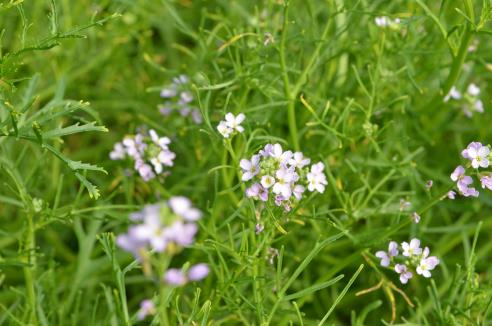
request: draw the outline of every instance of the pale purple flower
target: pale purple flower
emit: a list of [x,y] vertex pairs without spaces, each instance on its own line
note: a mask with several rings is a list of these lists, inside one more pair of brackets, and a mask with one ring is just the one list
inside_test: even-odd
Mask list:
[[384,267],[388,267],[390,264],[391,258],[398,255],[398,245],[395,241],[391,241],[388,246],[388,250],[387,252],[383,251],[380,251],[376,252],[375,256],[381,259],[380,265]]
[[242,181],[246,181],[251,180],[254,176],[258,174],[259,170],[259,159],[260,159],[259,155],[252,155],[254,156],[250,159],[252,160],[242,159],[240,162],[240,166],[243,171],[242,180]]
[[432,277],[430,271],[434,269],[439,263],[440,262],[438,258],[434,256],[428,257],[429,253],[429,248],[425,246],[423,253],[422,252],[422,257],[416,269],[417,273],[418,274],[428,278]]
[[403,251],[403,255],[407,257],[411,257],[413,256],[420,255],[422,252],[422,248],[420,248],[420,240],[415,238],[410,241],[410,243],[404,242],[401,244]]
[[202,216],[202,212],[196,208],[193,207],[191,201],[187,198],[183,196],[176,196],[170,198],[168,202],[169,206],[173,211],[176,214],[188,221],[195,221],[199,220]]
[[190,81],[189,80],[188,76],[182,74],[177,77],[173,78],[173,83],[177,85],[181,85],[186,84]]
[[302,152],[295,152],[292,157],[289,161],[290,164],[295,167],[298,168],[302,169],[302,168],[310,163],[310,159],[304,157]]
[[[187,106],[183,106],[180,110],[180,115],[184,117],[187,117],[190,113],[191,112],[191,108]],[[180,102],[179,104],[181,105],[185,105],[185,104]]]
[[151,315],[156,313],[156,309],[155,305],[152,300],[148,299],[144,299],[140,304],[140,308],[137,313],[137,319],[141,321],[145,319],[148,315]]
[[160,95],[161,98],[171,98],[176,96],[177,94],[177,90],[175,86],[173,85],[169,86],[171,87],[164,88],[161,90]]
[[471,150],[477,151],[482,147],[483,147],[481,143],[479,142],[472,142],[467,146],[468,147],[461,152],[463,153],[461,153],[464,158],[467,159],[471,160],[472,159],[469,155],[468,153],[470,149]]
[[123,144],[118,142],[114,146],[113,151],[110,152],[110,156],[109,154],[111,160],[120,160],[125,158],[126,154],[125,148],[124,148]]
[[182,246],[188,246],[194,243],[194,237],[198,230],[198,228],[195,224],[191,223],[185,223],[182,221],[175,221],[172,225],[164,229],[164,234],[167,241],[175,243]]
[[480,178],[482,188],[489,188],[487,189],[492,190],[492,176],[490,175],[486,176],[484,176]]
[[231,128],[231,129],[241,133],[245,130],[244,129],[241,125],[241,124],[245,119],[245,115],[242,113],[240,113],[236,116],[230,112],[225,115],[225,122],[227,126],[227,127]]
[[264,225],[263,224],[257,223],[255,226],[255,233],[257,234],[261,234],[259,233],[263,232],[264,229]]
[[477,197],[479,196],[479,192],[474,188],[472,187],[467,188],[462,190],[462,195],[466,197]]
[[147,134],[138,133],[133,136],[128,136],[123,139],[122,143],[115,144],[115,148],[110,154],[110,159],[122,159],[127,155],[134,160],[134,168],[142,178],[146,182],[154,178],[164,172],[164,166],[172,166],[175,155],[168,147],[171,141],[168,137],[159,137],[155,131],[151,129]]
[[408,281],[410,279],[414,276],[413,275],[408,269],[408,267],[404,264],[396,264],[394,269],[399,275],[400,273],[400,280],[402,284],[406,284]]
[[433,185],[433,180],[428,180],[426,183],[426,187],[429,191],[432,187]]
[[187,91],[185,91],[180,93],[180,104],[187,104],[193,101],[193,97],[191,93]]
[[246,189],[246,196],[249,198],[259,199],[263,201],[267,201],[268,199],[268,191],[262,187],[259,183],[255,183]]
[[164,279],[168,284],[176,286],[180,286],[186,284],[187,279],[184,273],[181,269],[173,268],[171,268],[166,271],[164,275]]
[[293,155],[292,151],[289,150],[284,152],[280,144],[277,143],[273,145],[273,146],[269,156],[275,158],[280,164],[285,166],[288,162],[289,163]]
[[191,281],[199,281],[203,279],[208,275],[210,271],[208,265],[204,263],[200,263],[190,267],[190,268],[188,272],[188,279]]
[[417,212],[413,212],[411,216],[412,221],[417,224],[419,223],[421,218],[419,214]]
[[195,123],[199,124],[203,122],[202,114],[201,114],[200,110],[194,108],[191,114],[192,118]]
[[161,105],[158,106],[159,110],[159,111],[162,115],[167,116],[172,112],[172,106],[171,108],[170,103],[166,102],[165,104]]
[[463,195],[467,197],[470,196],[474,196],[475,192],[475,188],[469,188],[468,186],[473,183],[473,179],[469,176],[465,176],[465,168],[460,165],[455,169],[451,175],[451,179],[456,182],[457,182],[457,186],[459,190]]
[[[263,150],[260,150],[259,153],[261,156],[267,158],[272,156],[274,152],[274,145],[270,144],[266,144]],[[280,149],[281,151],[281,146]]]
[[136,259],[140,260],[140,250],[146,246],[146,242],[138,240],[135,234],[135,228],[130,228],[126,234],[121,234],[116,237],[116,242],[117,246],[126,251],[131,253]]
[[302,195],[305,191],[305,187],[304,187],[300,185],[295,185],[293,189],[293,195],[294,195],[296,199],[300,200],[302,197]]
[[450,191],[447,193],[447,197],[452,200],[456,199],[455,198],[456,192],[454,191]]

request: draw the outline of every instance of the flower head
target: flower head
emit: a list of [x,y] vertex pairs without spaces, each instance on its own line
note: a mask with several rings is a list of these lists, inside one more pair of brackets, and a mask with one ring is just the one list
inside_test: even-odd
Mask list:
[[409,271],[407,266],[404,264],[396,264],[394,269],[399,275],[400,273],[400,280],[402,284],[406,284],[413,276],[412,272]]
[[388,267],[392,258],[393,257],[398,255],[398,245],[395,241],[391,241],[388,246],[388,250],[387,252],[383,251],[380,251],[376,252],[375,256],[381,259],[380,265],[386,267]]
[[154,304],[152,300],[148,299],[144,299],[140,304],[140,308],[138,312],[137,313],[137,319],[139,320],[143,320],[149,315],[155,314],[156,312],[155,304]]
[[113,150],[109,155],[112,160],[121,160],[128,158],[134,161],[134,167],[140,176],[144,181],[148,181],[165,172],[163,168],[173,166],[173,162],[176,156],[167,146],[172,142],[168,137],[161,137],[152,129],[145,133],[138,133],[133,136],[128,136],[120,143],[116,143]]
[[415,238],[410,241],[410,243],[404,242],[400,245],[402,245],[403,253],[404,256],[409,257],[419,255],[422,253],[422,249],[420,247],[420,240]]
[[194,222],[201,218],[202,214],[199,210],[193,207],[188,199],[184,197],[172,197],[168,202],[154,205],[148,205],[139,212],[131,214],[130,219],[136,223],[130,226],[127,233],[118,235],[117,239],[117,243],[119,247],[132,253],[138,260],[142,250],[152,250],[156,252],[163,252],[167,250],[171,244],[175,246],[185,247],[190,245],[194,242],[194,238],[198,228]]
[[241,126],[241,123],[245,120],[245,116],[242,112],[236,116],[230,112],[225,115],[225,120],[219,122],[217,128],[219,132],[224,138],[228,138],[236,132],[241,133],[244,131],[244,127]]
[[420,261],[419,264],[416,269],[417,273],[427,278],[431,278],[431,274],[430,271],[434,269],[439,263],[439,259],[435,256],[433,256],[429,257],[429,248],[425,247]]
[[181,75],[173,79],[172,83],[161,89],[160,96],[161,98],[165,99],[165,103],[159,106],[159,112],[165,116],[170,115],[172,111],[177,111],[181,116],[186,117],[191,115],[193,121],[198,124],[202,122],[202,116],[200,111],[193,105],[194,97],[190,91],[191,88],[189,78],[185,75]]
[[267,202],[270,198],[274,204],[288,211],[292,208],[293,204],[301,200],[307,188],[311,192],[316,191],[322,193],[325,189],[327,182],[325,174],[323,173],[324,165],[320,162],[309,167],[310,159],[305,157],[301,152],[284,151],[281,145],[277,144],[268,144],[250,159],[242,159],[239,164],[242,171],[242,181],[253,183],[246,190],[246,197]]
[[487,189],[492,190],[492,176],[490,175],[486,175],[488,176],[484,176],[480,178],[482,188],[489,188]]

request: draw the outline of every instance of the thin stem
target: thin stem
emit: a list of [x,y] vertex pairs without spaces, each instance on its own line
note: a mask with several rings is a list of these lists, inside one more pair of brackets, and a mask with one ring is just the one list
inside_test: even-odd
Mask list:
[[27,265],[23,269],[27,294],[27,299],[30,307],[29,314],[29,321],[33,324],[37,324],[36,311],[36,296],[34,282],[35,276],[36,262],[34,253],[35,249],[35,230],[33,220],[33,214],[30,210],[26,215],[27,219],[27,227],[25,237],[24,251],[25,251],[27,256],[26,261]]
[[282,28],[282,32],[279,51],[279,56],[283,79],[284,87],[284,92],[288,102],[287,108],[288,118],[288,124],[291,137],[294,149],[297,151],[300,149],[298,137],[298,133],[297,126],[295,108],[295,99],[296,95],[291,92],[291,88],[286,64],[285,51],[285,46],[287,31],[288,15],[289,3],[287,2],[284,8],[284,18]]

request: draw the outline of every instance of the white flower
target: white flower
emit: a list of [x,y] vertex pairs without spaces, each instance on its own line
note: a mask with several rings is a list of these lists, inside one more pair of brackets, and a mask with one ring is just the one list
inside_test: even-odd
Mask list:
[[244,129],[241,125],[241,123],[245,120],[245,116],[243,113],[239,113],[236,117],[230,112],[226,114],[225,119],[226,126],[241,133],[245,130]]
[[410,241],[410,243],[404,242],[401,244],[403,251],[403,255],[407,257],[409,257],[419,255],[422,253],[422,248],[420,248],[420,240],[415,238]]
[[462,95],[461,94],[457,89],[454,85],[446,96],[445,95],[444,102],[448,102],[450,98],[457,100],[461,99]]
[[489,161],[488,157],[490,153],[490,148],[486,146],[482,146],[478,148],[473,147],[469,148],[467,152],[470,159],[471,159],[473,168],[478,169],[479,167],[486,168],[489,166]]
[[281,167],[280,169],[276,171],[276,177],[277,181],[274,185],[272,190],[276,194],[281,194],[283,197],[288,198],[292,195],[292,190],[291,183],[295,182],[298,176],[293,170]]
[[480,88],[476,85],[473,83],[472,83],[468,86],[467,91],[467,93],[470,95],[475,97],[479,95],[480,93]]
[[221,135],[225,138],[229,138],[233,131],[234,130],[229,127],[228,127],[225,121],[221,121],[217,127],[217,129]]
[[314,164],[311,166],[311,170],[307,175],[308,186],[308,190],[312,192],[315,190],[321,193],[323,193],[327,184],[326,176],[323,174],[324,164],[321,162]]
[[267,175],[263,175],[261,179],[261,184],[266,190],[275,184],[275,178],[271,176]]

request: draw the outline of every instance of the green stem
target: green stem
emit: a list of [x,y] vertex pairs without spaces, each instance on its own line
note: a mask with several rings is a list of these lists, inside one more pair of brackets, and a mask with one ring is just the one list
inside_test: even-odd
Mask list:
[[469,46],[473,36],[473,33],[468,23],[466,29],[461,39],[461,43],[458,52],[453,61],[450,73],[444,85],[443,90],[444,95],[448,94],[451,89],[456,83],[459,77],[462,68],[465,61]]
[[36,311],[36,296],[34,282],[35,276],[36,262],[34,253],[35,249],[35,230],[33,220],[33,214],[30,210],[27,214],[27,227],[25,236],[25,240],[24,249],[27,255],[26,262],[28,265],[23,268],[25,283],[27,294],[27,298],[29,306],[29,320],[31,324],[37,324]]
[[287,1],[284,8],[284,18],[282,28],[282,32],[280,44],[279,54],[280,64],[282,72],[284,87],[284,92],[288,102],[287,110],[288,116],[288,124],[290,133],[292,140],[293,146],[296,151],[300,151],[296,118],[295,107],[295,94],[293,95],[290,90],[290,83],[286,64],[285,51],[285,46],[287,31],[288,15],[288,11],[289,5]]

